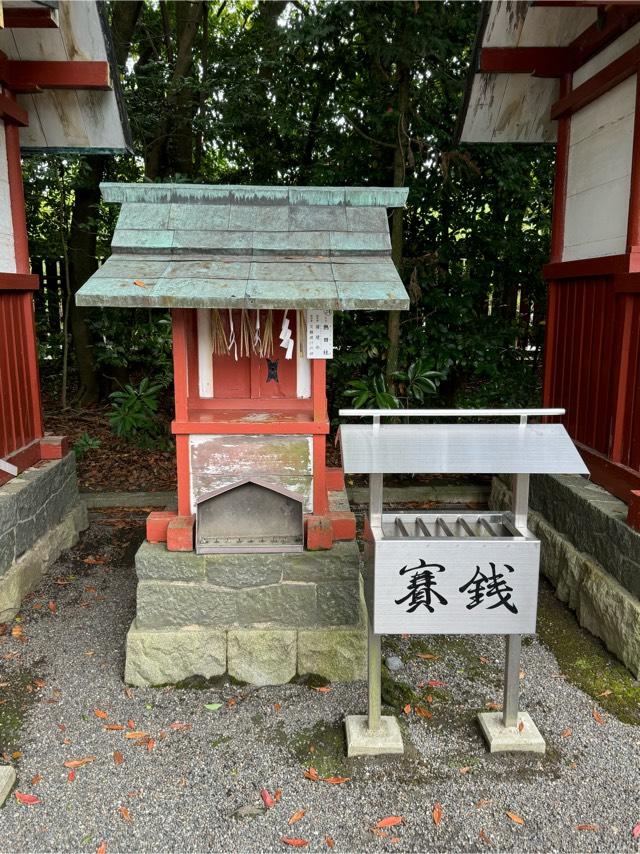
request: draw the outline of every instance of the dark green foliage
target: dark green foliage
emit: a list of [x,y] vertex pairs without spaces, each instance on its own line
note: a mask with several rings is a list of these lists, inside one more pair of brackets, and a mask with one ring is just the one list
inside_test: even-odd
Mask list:
[[85,431],[73,445],[73,450],[79,462],[89,451],[98,449],[101,445],[101,441],[97,438],[91,436]]
[[151,383],[148,378],[143,378],[138,386],[126,385],[123,390],[110,393],[112,411],[109,417],[109,422],[112,429],[117,436],[132,440],[141,447],[146,448],[158,447],[166,443],[163,437],[163,426],[157,417],[159,401],[158,396],[162,388],[162,383]]
[[[121,156],[106,162],[105,180],[166,180],[223,183],[266,183],[374,185],[405,184],[410,192],[396,259],[411,298],[411,308],[401,316],[397,365],[388,370],[389,336],[385,313],[345,313],[336,317],[336,355],[327,368],[332,415],[350,400],[361,405],[524,405],[538,402],[546,304],[541,269],[548,256],[553,150],[551,146],[461,145],[454,136],[477,24],[477,2],[266,2],[217,0],[203,5],[176,2],[144,3],[134,34],[123,79],[137,157]],[[123,310],[87,312],[92,356],[106,396],[116,383],[148,376],[166,383],[171,373],[169,328],[161,312]],[[49,158],[25,163],[27,200],[32,254],[61,258],[61,236],[69,226],[74,191],[92,177],[83,158]],[[105,258],[118,209],[104,205],[82,225],[97,235],[97,254]],[[41,354],[50,361],[60,358],[61,340],[38,305],[38,324],[46,332]],[[194,39],[190,37],[190,19],[197,21]]]

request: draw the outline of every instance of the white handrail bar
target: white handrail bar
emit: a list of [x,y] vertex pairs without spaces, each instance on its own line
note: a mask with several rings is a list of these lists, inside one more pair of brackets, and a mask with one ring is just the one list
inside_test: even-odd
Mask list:
[[510,409],[339,409],[339,417],[372,417],[376,418],[385,417],[458,417],[462,418],[469,417],[532,417],[557,416],[565,414],[565,408],[512,408]]

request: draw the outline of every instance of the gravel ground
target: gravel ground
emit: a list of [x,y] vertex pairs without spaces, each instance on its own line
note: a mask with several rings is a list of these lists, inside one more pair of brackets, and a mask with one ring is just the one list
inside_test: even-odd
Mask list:
[[[336,685],[323,692],[301,685],[256,689],[223,683],[203,689],[125,689],[122,679],[125,635],[134,613],[135,589],[133,555],[143,536],[143,516],[115,512],[96,514],[80,544],[56,563],[42,587],[24,603],[20,637],[8,632],[0,640],[0,737],[18,773],[18,791],[37,795],[39,804],[22,806],[12,794],[0,812],[1,851],[97,851],[167,851],[286,851],[282,836],[308,840],[308,850],[365,851],[636,851],[640,841],[632,839],[632,829],[639,821],[640,726],[624,724],[563,677],[552,652],[535,638],[523,649],[522,701],[547,739],[546,756],[489,756],[475,723],[475,711],[500,701],[502,641],[491,637],[386,639],[384,653],[398,655],[405,664],[393,677],[417,690],[432,719],[415,714],[401,715],[407,750],[405,758],[344,759],[343,715],[366,711],[366,684]],[[139,743],[104,725],[129,723],[147,735]],[[389,815],[404,816],[404,823],[377,834],[370,831],[376,822]],[[320,775],[351,778],[336,785],[304,778],[304,770],[314,766]],[[273,808],[263,809],[260,790],[282,794]],[[64,761],[96,757],[76,771],[72,781]],[[307,813],[290,827],[288,819],[299,809]],[[433,805],[441,803],[442,819],[434,824]],[[222,703],[217,711],[204,708],[210,703]],[[430,688],[429,679],[445,684]],[[118,750],[124,761],[113,761]]]

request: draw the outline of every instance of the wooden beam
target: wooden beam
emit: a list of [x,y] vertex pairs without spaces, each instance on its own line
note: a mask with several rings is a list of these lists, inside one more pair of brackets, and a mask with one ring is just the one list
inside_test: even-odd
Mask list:
[[46,7],[4,7],[3,11],[4,17],[4,29],[15,29],[36,28],[41,29],[58,28],[58,20],[56,10]]
[[573,69],[573,58],[571,52],[565,47],[499,47],[495,48],[483,48],[480,53],[480,71],[486,73],[517,73],[532,74],[539,77],[558,77],[570,73]]
[[631,491],[640,489],[640,472],[634,470],[619,463],[615,463],[606,457],[581,443],[575,442],[576,447],[581,455],[591,474],[592,480],[626,503],[629,503]]
[[109,64],[105,61],[31,61],[13,60],[0,56],[0,80],[14,93],[28,93],[33,94],[46,89],[111,90],[111,84]]
[[552,120],[572,115],[606,93],[633,74],[637,72],[640,62],[640,45],[636,45],[568,94],[557,101],[551,107],[550,116]]
[[598,20],[576,37],[569,47],[574,57],[574,70],[582,65],[593,56],[614,41],[625,32],[640,21],[640,3],[628,4],[624,3],[607,7],[603,14],[599,16]]
[[621,273],[628,273],[630,269],[630,256],[626,254],[613,255],[546,264],[543,268],[543,275],[546,280],[558,280],[580,278],[611,276]]
[[29,120],[27,111],[4,93],[0,95],[0,119],[4,119],[5,122],[15,124],[21,126],[28,126]]
[[11,273],[5,272],[0,272],[0,292],[5,291],[13,291],[36,290],[39,288],[39,276],[34,274]]

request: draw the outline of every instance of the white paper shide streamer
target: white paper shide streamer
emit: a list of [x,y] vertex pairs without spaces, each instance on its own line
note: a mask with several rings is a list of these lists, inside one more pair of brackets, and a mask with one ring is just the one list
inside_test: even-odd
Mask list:
[[294,341],[292,336],[292,332],[290,328],[290,323],[288,317],[288,311],[285,311],[283,317],[280,335],[280,345],[285,351],[285,359],[289,360],[292,359],[294,347]]

